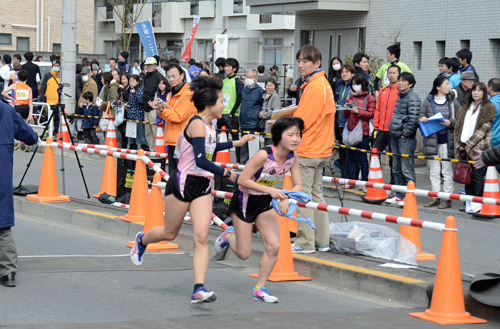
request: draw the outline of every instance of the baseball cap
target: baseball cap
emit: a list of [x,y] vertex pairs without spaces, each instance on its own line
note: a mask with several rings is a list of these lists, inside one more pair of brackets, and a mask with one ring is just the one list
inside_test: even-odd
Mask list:
[[155,58],[153,57],[148,57],[145,62],[144,64],[146,65],[157,64],[157,62]]

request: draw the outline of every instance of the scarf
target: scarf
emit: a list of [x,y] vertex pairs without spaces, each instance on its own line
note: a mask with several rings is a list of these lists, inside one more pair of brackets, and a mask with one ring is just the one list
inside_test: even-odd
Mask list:
[[321,71],[321,68],[318,68],[316,71],[305,77],[303,77],[301,78],[303,82],[303,84],[308,82],[312,76]]
[[461,137],[460,139],[462,143],[466,143],[473,135],[475,131],[476,126],[479,113],[481,109],[481,103],[478,107],[477,110],[474,110],[475,104],[473,101],[466,113],[462,130]]

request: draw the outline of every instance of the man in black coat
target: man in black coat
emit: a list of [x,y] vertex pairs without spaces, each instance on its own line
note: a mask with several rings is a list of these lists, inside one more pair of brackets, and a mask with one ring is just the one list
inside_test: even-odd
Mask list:
[[27,71],[29,75],[28,77],[27,84],[32,90],[32,96],[34,102],[38,97],[39,92],[38,94],[37,82],[41,80],[41,74],[39,66],[33,63],[32,63],[34,56],[32,52],[27,52],[23,55],[26,60],[26,64],[22,65],[22,69]]
[[[148,102],[154,100],[155,96],[160,80],[163,79],[163,75],[157,71],[157,60],[153,57],[148,57],[145,62],[146,74],[143,79],[144,86],[143,103],[145,113],[144,114],[145,121],[155,123],[156,121],[156,111],[152,109]],[[156,142],[156,126],[150,124],[146,124],[145,127],[146,137],[148,142],[148,146],[151,151],[154,151],[155,146]]]

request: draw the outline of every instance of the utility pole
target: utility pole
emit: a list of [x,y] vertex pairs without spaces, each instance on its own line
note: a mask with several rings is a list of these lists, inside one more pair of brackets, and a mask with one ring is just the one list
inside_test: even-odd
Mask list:
[[61,48],[61,64],[62,68],[61,73],[61,82],[66,84],[61,97],[61,103],[65,104],[65,109],[67,113],[75,113],[76,95],[76,91],[75,87],[76,83],[76,32],[77,26],[77,0],[62,0],[62,25]]

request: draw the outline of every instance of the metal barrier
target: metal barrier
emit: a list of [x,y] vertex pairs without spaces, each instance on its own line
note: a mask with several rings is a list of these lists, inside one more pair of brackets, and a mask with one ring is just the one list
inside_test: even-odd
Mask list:
[[[42,129],[46,127],[46,121],[42,122],[41,122],[43,114],[43,107],[47,107],[47,120],[49,119],[52,113],[51,105],[47,103],[39,102],[33,102],[34,107],[35,106],[42,106],[42,107],[39,112],[40,113],[33,113],[33,117],[35,122],[34,124],[30,124],[30,126],[40,128]],[[48,128],[48,132],[52,133],[53,131],[53,121],[51,121]]]

